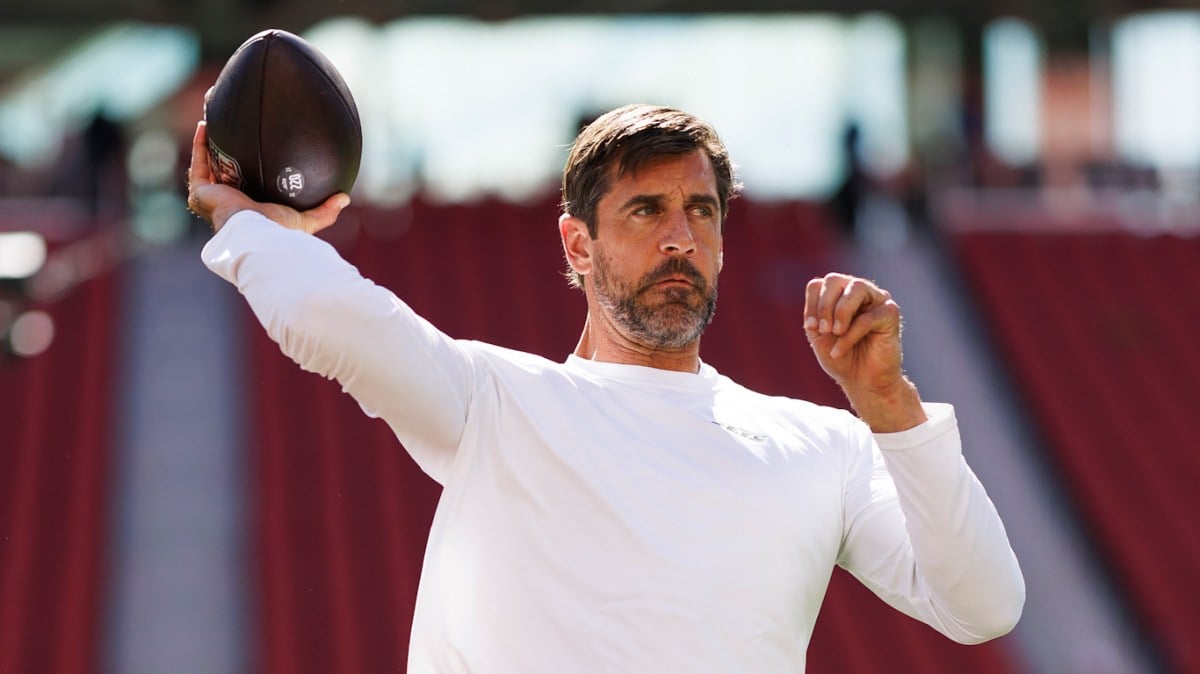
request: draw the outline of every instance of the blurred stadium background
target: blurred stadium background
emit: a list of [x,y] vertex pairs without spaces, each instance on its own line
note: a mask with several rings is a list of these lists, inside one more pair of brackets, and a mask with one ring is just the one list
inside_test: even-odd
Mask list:
[[955,401],[970,460],[1000,508],[1029,583],[1025,618],[1013,634],[981,647],[958,647],[893,612],[837,573],[810,651],[810,672],[987,672],[998,674],[1200,673],[1200,459],[1196,393],[1200,367],[1200,12],[1172,3],[629,0],[600,5],[523,0],[286,2],[269,0],[5,0],[0,9],[0,673],[401,671],[425,534],[437,493],[379,423],[366,419],[336,385],[299,371],[266,340],[232,290],[203,269],[197,254],[208,233],[183,207],[183,169],[203,94],[237,44],[267,26],[297,31],[327,53],[346,77],[360,104],[367,146],[354,204],[327,236],[370,277],[393,289],[447,332],[564,358],[577,339],[583,303],[564,283],[555,227],[556,177],[578,124],[605,109],[634,100],[678,105],[710,119],[724,135],[749,187],[730,215],[719,318],[705,340],[705,359],[751,387],[845,405],[809,358],[798,318],[805,279],[835,268],[878,278],[905,307],[907,367],[927,399]]

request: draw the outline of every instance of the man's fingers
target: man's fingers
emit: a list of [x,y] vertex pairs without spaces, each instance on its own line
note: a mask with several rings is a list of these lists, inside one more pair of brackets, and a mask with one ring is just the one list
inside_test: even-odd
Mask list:
[[206,125],[202,119],[197,125],[192,144],[192,153],[188,171],[188,207],[193,212],[212,223],[215,230],[219,230],[227,219],[240,210],[255,210],[285,227],[315,233],[327,228],[335,223],[340,213],[350,202],[350,197],[344,193],[335,194],[316,207],[302,213],[283,205],[257,203],[233,187],[214,182],[207,148]]
[[204,121],[199,121],[193,138],[191,159],[189,167],[189,184],[204,183],[212,183],[211,172],[208,157],[206,133],[206,126]]
[[806,287],[805,318],[805,328],[813,333],[839,335],[844,333],[859,311],[885,298],[883,293],[876,288],[870,282],[843,274],[831,273],[822,278],[812,279]]
[[835,333],[845,324],[838,324],[835,315],[835,309],[843,299],[845,289],[849,286],[850,278],[840,274],[831,273],[826,275],[818,301],[817,311],[818,325],[819,332],[823,334]]
[[847,329],[837,339],[829,352],[832,357],[837,358],[851,351],[863,338],[872,333],[886,334],[892,331],[899,321],[899,307],[897,303],[889,298],[882,304],[875,307],[868,311],[862,312],[849,321]]
[[819,321],[817,310],[820,296],[824,283],[823,279],[814,278],[807,283],[806,288],[806,293],[804,311],[806,331],[814,334],[819,332]]
[[300,215],[309,223],[305,228],[311,233],[316,233],[334,224],[342,210],[350,203],[350,196],[344,193],[336,193],[318,206]]
[[192,142],[192,152],[188,172],[188,193],[187,204],[190,211],[205,219],[210,219],[210,214],[206,212],[198,193],[199,189],[212,183],[206,143],[206,131],[204,121],[199,121]]
[[806,316],[805,321],[806,329],[821,334],[828,334],[832,332],[833,316],[833,309],[841,295],[847,278],[840,275],[831,273],[822,278],[811,280],[806,287]]
[[844,334],[858,314],[871,310],[889,300],[890,296],[887,292],[880,289],[869,281],[858,278],[851,278],[845,286],[833,309],[833,315],[831,319],[831,330],[833,334],[840,335]]
[[893,322],[898,322],[898,307],[888,293],[867,280],[843,274],[831,273],[823,277],[810,280],[806,287],[805,308],[805,328],[810,339],[825,336],[835,338],[829,355],[836,357],[847,352],[871,332],[885,332],[892,329]]

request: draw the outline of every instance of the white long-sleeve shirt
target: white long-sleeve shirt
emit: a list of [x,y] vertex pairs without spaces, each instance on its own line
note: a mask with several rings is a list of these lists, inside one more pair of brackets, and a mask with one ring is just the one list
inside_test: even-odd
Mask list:
[[958,641],[971,644],[1004,634],[1015,624],[1024,602],[1023,577],[994,507],[963,457],[952,407],[927,402],[928,422],[902,433],[876,434],[846,411],[749,391],[705,364],[694,374],[566,357],[563,363],[478,342],[451,339],[420,317],[392,293],[364,278],[321,239],[282,228],[252,212],[234,216],[203,250],[205,264],[240,290],[272,338],[303,368],[337,380],[369,414],[384,419],[420,466],[444,487],[426,550],[410,645],[409,672],[804,672],[808,642],[834,566],[841,565],[891,605]]

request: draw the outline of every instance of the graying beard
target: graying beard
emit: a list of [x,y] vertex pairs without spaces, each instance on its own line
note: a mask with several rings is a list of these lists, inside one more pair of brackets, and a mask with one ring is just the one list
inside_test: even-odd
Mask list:
[[[714,286],[711,296],[705,296],[703,306],[695,311],[686,305],[686,301],[672,302],[656,310],[637,305],[637,294],[615,302],[605,293],[598,298],[605,308],[640,341],[658,348],[680,348],[695,341],[711,322],[715,312],[717,294]],[[686,311],[691,324],[676,329],[676,321],[664,319],[663,314],[670,311]],[[670,291],[682,295],[689,291],[679,289]]]

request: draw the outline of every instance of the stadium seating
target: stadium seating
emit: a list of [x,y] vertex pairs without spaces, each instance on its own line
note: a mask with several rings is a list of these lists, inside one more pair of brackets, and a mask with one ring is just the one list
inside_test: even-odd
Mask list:
[[56,338],[48,350],[34,358],[0,360],[0,672],[42,672],[50,674],[82,674],[96,671],[101,657],[104,584],[106,574],[110,462],[116,383],[116,277],[110,273],[84,283],[47,309],[56,324]]
[[[337,385],[301,371],[281,354],[246,312],[253,364],[247,376],[254,406],[251,505],[261,648],[253,671],[280,673],[402,671],[421,561],[439,488],[416,468],[382,422],[369,420]],[[364,274],[394,291],[451,336],[482,339],[560,359],[574,348],[585,311],[582,298],[565,284],[553,202],[521,207],[498,202],[443,207],[419,201],[400,213],[351,209],[331,237]],[[718,318],[705,337],[704,357],[722,371],[760,390],[844,406],[841,396],[810,357],[801,324],[804,282],[830,268],[839,248],[819,209],[802,203],[757,204],[740,199],[729,219]],[[959,646],[885,606],[842,572],[836,573],[809,654],[812,674],[967,672],[1007,674],[1017,673],[1003,640],[976,647]]]
[[1159,654],[1165,672],[1200,672],[1200,611],[1200,583],[1193,578],[1200,565],[1200,502],[1196,495],[1200,466],[1196,429],[1200,352],[1195,345],[1200,319],[1200,237],[1146,236],[1112,230],[1086,233],[964,232],[952,237],[956,255],[992,337],[1045,443],[1045,462],[1059,477],[1096,549],[1124,596],[1132,616]]

